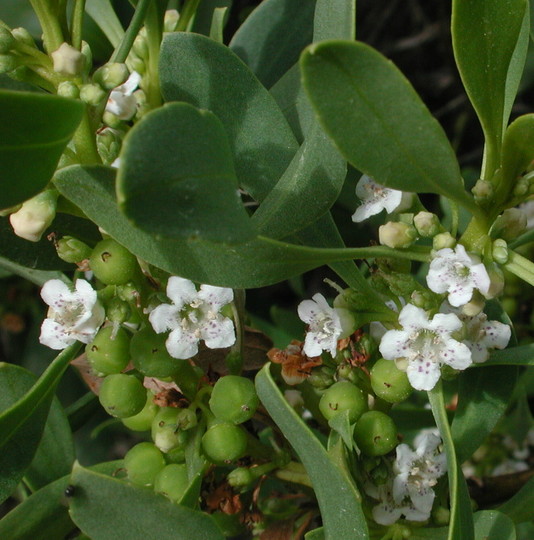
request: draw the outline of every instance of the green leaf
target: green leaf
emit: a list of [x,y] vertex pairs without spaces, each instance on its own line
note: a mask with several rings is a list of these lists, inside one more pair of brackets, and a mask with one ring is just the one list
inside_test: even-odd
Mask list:
[[190,540],[194,538],[205,538],[211,540],[223,540],[224,537],[210,515],[178,505],[161,495],[157,494],[151,489],[137,487],[120,480],[103,475],[75,465],[71,478],[71,483],[74,487],[74,495],[70,500],[70,515],[78,527],[88,536],[102,540],[115,540],[119,538],[127,538],[131,540],[146,540],[148,535],[159,540]]
[[507,408],[517,380],[517,369],[511,369],[507,367],[493,367],[485,369],[470,369],[462,372],[460,376],[458,393],[459,397],[458,405],[451,428],[454,442],[457,452],[458,463],[462,463],[471,456],[483,442],[492,430]]
[[492,539],[505,540],[516,540],[516,533],[513,521],[507,516],[499,511],[493,510],[488,510],[484,511],[476,512],[473,516],[475,528],[475,540],[488,540]]
[[456,453],[455,447],[447,417],[441,382],[439,380],[434,389],[428,392],[429,400],[436,423],[444,443],[447,460],[449,486],[450,508],[451,514],[447,540],[474,540],[473,519],[471,505],[466,483]]
[[511,123],[506,131],[504,136],[502,158],[502,166],[503,182],[512,190],[519,176],[523,174],[532,163],[534,159],[534,114],[528,114],[519,117]]
[[456,158],[443,130],[427,109],[409,83],[393,64],[372,48],[362,43],[334,41],[327,41],[309,47],[301,56],[301,67],[304,87],[322,126],[334,141],[341,153],[355,168],[375,178],[377,182],[392,188],[423,193],[439,193],[468,206],[474,206],[471,197],[465,192]]
[[229,45],[230,49],[245,62],[263,85],[269,89],[296,62],[303,48],[311,42],[312,36],[312,26],[316,0],[308,0],[304,2],[295,2],[295,0],[264,0],[247,18],[234,35]]
[[285,400],[270,374],[269,369],[270,364],[266,364],[256,377],[256,387],[260,400],[299,456],[313,485],[318,501],[322,517],[325,536],[326,540],[339,539],[365,539],[369,538],[367,526],[360,502],[361,498],[353,483],[348,481],[340,469],[334,464],[323,446]]
[[113,46],[113,47],[117,47],[121,40],[124,34],[124,30],[110,1],[111,0],[87,0],[85,8],[87,13],[95,22],[103,32]]
[[346,447],[352,450],[353,448],[353,426],[350,425],[349,414],[350,416],[350,411],[347,410],[337,414],[332,417],[328,422],[329,427],[333,430],[338,433]]
[[0,167],[2,183],[2,190],[0,196],[0,208],[7,208],[23,202],[40,192],[51,179],[63,150],[71,138],[82,117],[84,106],[81,102],[46,94],[23,92],[16,92],[1,90],[0,95]]
[[103,166],[85,167],[73,166],[60,170],[55,178],[55,185],[62,194],[80,207],[89,218],[137,256],[154,265],[173,274],[204,283],[235,288],[254,288],[278,282],[329,262],[344,261],[353,266],[351,260],[356,258],[396,256],[424,261],[428,259],[427,251],[394,250],[380,246],[365,248],[317,248],[294,245],[261,237],[241,245],[229,247],[207,241],[174,238],[170,239],[159,239],[135,227],[118,211],[114,193],[114,170]]
[[210,35],[210,31],[212,27],[215,14],[215,10],[226,8],[229,12],[232,7],[233,0],[202,0],[198,6],[195,15],[191,31],[199,34]]
[[[33,494],[22,502],[0,520],[0,538],[12,540],[46,540],[67,538],[70,532],[76,528],[69,515],[67,505],[67,499],[64,494],[66,489],[70,482],[70,474],[51,483]],[[113,475],[122,465],[122,461],[115,461],[100,464],[90,468],[104,474]]]
[[18,264],[10,260],[0,256],[0,268],[4,270],[24,278],[30,282],[35,284],[41,286],[47,281],[51,279],[60,279],[65,282],[69,281],[63,273],[59,271],[50,271],[34,270]]
[[322,527],[315,529],[305,534],[305,540],[324,540],[325,538],[324,533],[324,529],[325,528]]
[[505,514],[516,523],[520,523],[534,520],[534,477],[532,477],[512,498],[498,508],[499,511]]
[[[510,72],[510,67],[513,55],[516,49],[527,6],[526,0],[454,0],[452,14],[452,35],[455,58],[464,86],[482,125],[489,154],[499,154],[502,139],[503,127],[507,123],[511,99],[518,75],[522,70],[516,59]],[[490,167],[491,175],[498,164],[494,163]]]
[[222,124],[211,112],[200,110],[186,103],[171,103],[149,113],[131,129],[124,141],[121,153],[121,163],[117,177],[117,192],[119,207],[138,228],[163,236],[174,237],[199,238],[231,244],[243,242],[254,237],[254,231],[240,198],[229,146]]
[[[26,394],[14,401],[15,395],[5,400],[2,405],[3,411],[0,415],[0,452],[2,456],[2,473],[0,477],[0,500],[5,500],[16,486],[33,459],[42,435],[56,386],[69,363],[79,349],[80,343],[75,343],[60,353],[43,374]],[[14,373],[9,364],[0,364],[0,374],[6,379],[2,387],[8,388],[17,385],[14,381]]]
[[493,352],[488,360],[484,363],[478,364],[474,367],[486,368],[492,366],[534,366],[534,344],[530,344],[528,345],[524,345],[503,350],[498,350]]
[[315,42],[332,39],[341,39],[354,40],[356,36],[356,0],[317,0],[314,19],[314,30],[313,41]]
[[228,7],[216,7],[213,12],[213,16],[209,34],[210,38],[220,43],[224,43],[224,34],[223,36],[224,29],[228,15]]
[[162,93],[166,101],[185,101],[197,107],[210,110],[220,119],[227,132],[234,157],[234,162],[240,185],[258,201],[262,201],[284,172],[298,149],[298,145],[287,122],[275,101],[247,67],[230,49],[204,36],[190,33],[175,33],[166,36],[162,44],[160,58],[160,77]]

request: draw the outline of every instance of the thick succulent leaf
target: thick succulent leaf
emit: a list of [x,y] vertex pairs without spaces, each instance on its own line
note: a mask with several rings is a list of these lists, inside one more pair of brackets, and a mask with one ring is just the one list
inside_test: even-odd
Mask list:
[[71,518],[80,529],[90,537],[102,540],[115,540],[119,538],[127,538],[131,540],[146,540],[147,534],[159,540],[190,540],[194,538],[204,538],[212,540],[224,540],[223,535],[214,521],[209,515],[174,503],[150,489],[138,487],[121,480],[104,475],[79,466],[75,464],[70,482],[74,490],[73,495],[69,500]]
[[299,456],[310,478],[317,497],[322,516],[325,539],[330,540],[345,538],[358,539],[368,539],[369,534],[360,501],[361,497],[354,485],[334,463],[330,458],[325,448],[286,401],[270,374],[269,363],[256,375],[256,387],[260,400]]
[[119,171],[117,177],[117,191],[119,206],[138,228],[165,237],[199,238],[230,244],[243,242],[256,236],[240,197],[230,149],[222,124],[211,112],[200,110],[186,103],[170,103],[146,115],[128,134],[123,144]]
[[[84,106],[81,102],[52,95],[30,92],[17,92],[0,90],[0,174],[2,189],[0,195],[0,208],[8,208],[23,202],[40,192],[52,178],[61,154],[73,135],[82,117]],[[52,123],[49,118],[55,118]]]

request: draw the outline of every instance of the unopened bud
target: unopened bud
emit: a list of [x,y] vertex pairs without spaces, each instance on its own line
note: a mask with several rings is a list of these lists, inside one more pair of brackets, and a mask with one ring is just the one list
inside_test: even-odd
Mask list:
[[57,50],[51,53],[54,71],[63,75],[78,75],[83,71],[85,59],[81,52],[65,42],[57,49]]
[[441,233],[434,236],[433,241],[433,249],[436,251],[446,248],[454,248],[456,245],[456,240],[450,233],[446,232],[445,233]]
[[120,151],[122,139],[122,133],[112,128],[105,128],[98,133],[96,138],[98,151],[105,165],[111,165],[118,157]]
[[126,302],[116,297],[112,297],[106,306],[106,316],[110,321],[114,323],[121,324],[127,321],[130,317],[132,313],[131,310],[130,305]]
[[84,67],[83,72],[84,76],[88,77],[91,69],[93,65],[93,56],[92,51],[90,45],[86,41],[82,41],[81,48],[81,53],[84,58]]
[[513,191],[513,195],[516,197],[522,197],[526,195],[529,191],[530,187],[530,182],[528,178],[524,177],[520,177],[517,181],[516,185],[514,187]]
[[379,227],[379,244],[394,248],[405,248],[410,246],[417,237],[417,232],[413,227],[405,223],[397,222],[389,222]]
[[14,47],[16,43],[16,40],[8,29],[0,25],[0,53],[3,54],[9,53]]
[[231,487],[238,488],[242,488],[247,486],[251,484],[255,481],[255,475],[252,474],[248,468],[244,467],[240,467],[233,470],[228,474],[227,479],[228,483]]
[[476,183],[472,190],[476,202],[487,202],[493,197],[494,191],[492,183],[486,180],[479,179]]
[[509,256],[507,242],[503,239],[498,239],[493,242],[492,249],[492,254],[493,258],[497,263],[502,264],[507,264]]
[[58,240],[56,247],[59,258],[66,262],[74,264],[89,258],[92,250],[87,244],[71,236],[65,236]]
[[132,46],[132,50],[139,58],[144,59],[148,58],[149,53],[147,41],[145,36],[141,32],[135,39]]
[[24,44],[32,47],[36,47],[35,42],[30,34],[25,28],[19,27],[12,29],[11,33],[14,38]]
[[0,54],[0,73],[8,73],[12,71],[18,67],[19,63],[16,56],[9,54]]
[[483,296],[479,293],[475,291],[470,301],[461,307],[461,311],[465,316],[473,317],[481,313],[484,308],[485,304],[485,300]]
[[189,408],[185,408],[180,410],[177,416],[177,427],[185,431],[193,428],[197,425],[198,421],[195,411]]
[[103,123],[112,128],[116,129],[120,128],[123,124],[123,123],[120,118],[116,115],[108,111],[105,111],[102,118]]
[[342,308],[334,308],[337,315],[338,315],[342,330],[339,339],[342,339],[351,335],[357,328],[356,321],[352,313],[348,309]]
[[420,211],[414,218],[414,225],[418,233],[422,237],[433,237],[440,232],[441,226],[440,222],[438,218],[435,214],[424,211]]
[[135,71],[142,75],[146,74],[146,66],[145,61],[141,58],[132,54],[128,59],[128,67],[129,67],[131,71]]
[[504,211],[495,221],[490,231],[491,238],[502,238],[505,240],[510,241],[515,239],[527,229],[527,216],[523,211],[517,208],[509,208]]
[[174,32],[176,28],[179,18],[179,14],[177,10],[172,9],[165,12],[164,19],[164,32]]
[[125,82],[129,78],[130,73],[125,63],[108,63],[98,69],[93,76],[94,81],[106,90],[111,90]]
[[89,105],[96,106],[102,103],[105,99],[107,94],[101,87],[95,84],[86,84],[81,87],[80,92],[80,99]]
[[436,303],[436,295],[430,291],[422,290],[415,290],[411,295],[410,300],[413,305],[420,308],[425,310],[429,310],[433,308]]
[[77,85],[70,81],[63,81],[58,85],[57,94],[60,96],[69,98],[74,99],[78,99],[80,95],[80,90]]
[[10,215],[10,222],[16,235],[27,240],[34,242],[38,242],[45,231],[50,225],[55,217],[56,211],[58,193],[54,190],[46,190],[25,202],[18,211]]

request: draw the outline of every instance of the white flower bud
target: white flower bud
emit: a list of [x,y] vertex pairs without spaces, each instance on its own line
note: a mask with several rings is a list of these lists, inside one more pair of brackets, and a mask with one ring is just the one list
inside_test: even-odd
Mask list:
[[485,300],[482,295],[475,291],[471,300],[467,303],[461,306],[461,313],[469,317],[474,317],[481,313],[485,305]]
[[505,240],[510,241],[516,238],[526,230],[527,226],[527,216],[523,211],[517,208],[509,208],[504,211],[495,221],[491,229],[490,233],[493,238],[502,238]]
[[106,64],[97,70],[93,76],[93,80],[102,86],[105,90],[111,90],[124,83],[129,77],[130,73],[125,63],[115,63],[111,62]]
[[482,202],[489,201],[494,194],[493,185],[488,180],[479,179],[476,183],[474,187],[472,188],[472,192],[477,202]]
[[433,249],[436,251],[446,248],[454,248],[456,245],[456,240],[450,233],[446,232],[442,233],[436,235],[433,239]]
[[84,61],[85,63],[84,55],[78,50],[64,42],[57,50],[51,53],[54,71],[64,75],[77,75],[81,73],[84,67]]
[[95,84],[86,84],[81,87],[80,92],[80,99],[84,102],[88,104],[93,106],[97,106],[105,100],[106,96],[106,92],[99,86]]
[[174,9],[165,11],[164,20],[164,32],[174,32],[176,28],[179,18],[179,14],[177,10]]
[[54,190],[47,190],[43,192],[23,203],[22,207],[16,212],[10,215],[10,222],[16,235],[27,240],[34,242],[38,242],[44,232],[51,224],[56,214],[57,194]]
[[438,217],[434,214],[426,211],[422,211],[415,215],[414,220],[414,225],[417,231],[421,237],[433,237],[440,232],[440,223]]
[[497,263],[501,264],[505,264],[508,260],[509,255],[507,242],[503,239],[498,239],[493,242],[492,250],[492,254],[493,258]]
[[74,99],[78,99],[80,95],[80,90],[77,85],[70,81],[63,81],[58,85],[57,94],[60,96],[69,98]]
[[414,228],[405,223],[399,222],[389,222],[379,227],[379,244],[394,248],[402,248],[409,247],[417,237],[417,234]]

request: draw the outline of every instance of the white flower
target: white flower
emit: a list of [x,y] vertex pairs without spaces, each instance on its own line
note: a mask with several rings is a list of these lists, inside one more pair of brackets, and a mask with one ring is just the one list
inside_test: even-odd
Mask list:
[[441,306],[440,311],[444,313],[454,313],[464,324],[466,339],[461,341],[471,350],[473,363],[483,363],[489,358],[489,349],[503,349],[507,346],[511,336],[511,330],[510,326],[498,321],[488,321],[486,313],[482,312],[474,316],[469,316],[462,313],[460,309],[456,309],[446,302]]
[[420,440],[416,450],[412,451],[408,445],[400,444],[396,451],[396,460],[393,466],[396,475],[393,481],[393,489],[392,493],[394,501],[399,505],[409,499],[414,508],[424,516],[422,520],[430,517],[435,494],[432,488],[436,485],[437,481],[447,470],[446,457],[444,453],[439,453],[438,448],[441,442],[440,438],[432,434],[425,434]]
[[446,364],[457,370],[464,370],[472,363],[471,352],[467,346],[450,337],[452,333],[462,328],[462,322],[455,314],[436,314],[430,321],[424,310],[408,303],[399,314],[399,322],[404,330],[390,330],[383,335],[379,348],[382,355],[385,359],[396,361],[397,367],[406,371],[411,385],[418,390],[431,390],[439,379],[441,365]]
[[377,183],[367,175],[363,175],[358,182],[356,188],[356,195],[362,200],[362,204],[358,207],[352,217],[352,222],[359,222],[363,221],[371,216],[378,214],[385,209],[388,214],[396,210],[399,211],[410,206],[412,199],[412,194],[388,188]]
[[108,112],[112,113],[122,120],[129,120],[135,115],[137,108],[137,101],[134,92],[138,87],[141,80],[141,76],[138,72],[133,71],[125,82],[112,90],[108,99],[105,110]]
[[70,289],[64,282],[58,279],[53,279],[46,282],[41,291],[41,296],[49,307],[48,314],[41,327],[40,343],[56,350],[61,350],[77,341],[88,344],[92,340],[105,319],[105,311],[98,301],[96,292],[87,281],[80,279],[76,281],[74,290]]
[[342,327],[339,315],[334,308],[330,307],[323,295],[316,293],[311,300],[305,300],[300,303],[298,307],[298,314],[301,320],[309,325],[308,331],[306,335],[303,351],[309,357],[315,357],[320,355],[323,350],[329,351],[333,358],[336,354],[338,340],[342,332]]
[[491,282],[490,277],[484,265],[477,256],[467,254],[463,245],[458,244],[455,249],[445,248],[438,251],[432,261],[426,278],[428,286],[433,292],[440,293],[448,292],[448,300],[451,305],[457,307],[464,305],[471,300],[474,289],[478,289],[482,294],[488,294]]
[[201,285],[199,292],[192,281],[180,277],[172,276],[168,281],[166,292],[173,304],[161,304],[151,311],[149,319],[155,331],[161,333],[171,330],[166,343],[166,348],[172,357],[180,359],[187,359],[196,355],[198,351],[198,343],[200,339],[204,340],[207,347],[212,349],[229,347],[235,343],[236,337],[232,320],[220,314],[220,309],[224,306],[233,301],[233,289],[205,285]]

